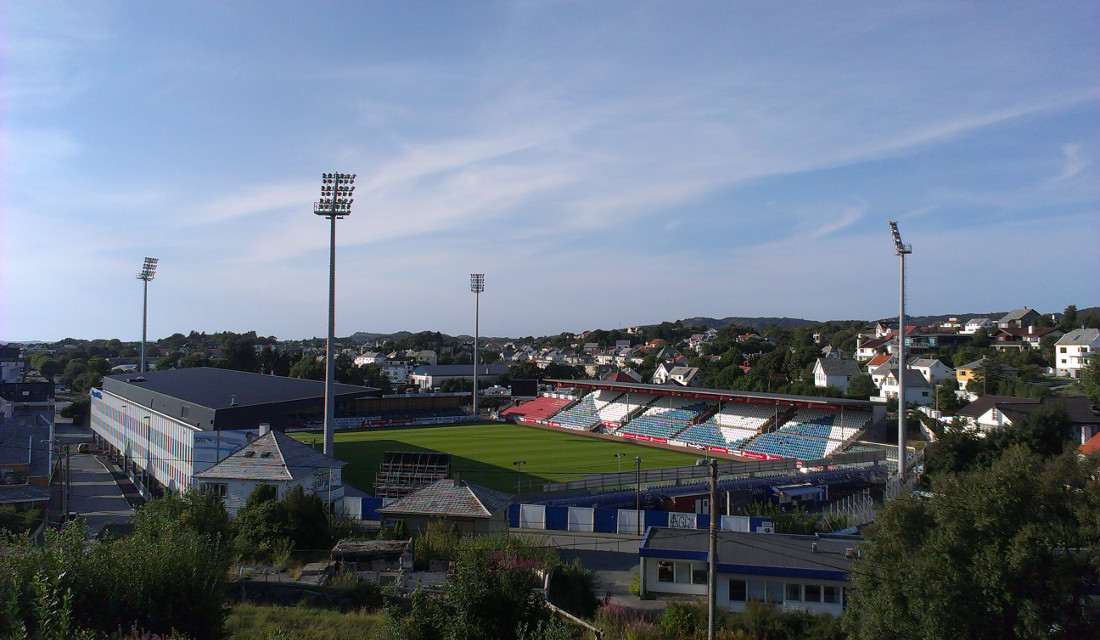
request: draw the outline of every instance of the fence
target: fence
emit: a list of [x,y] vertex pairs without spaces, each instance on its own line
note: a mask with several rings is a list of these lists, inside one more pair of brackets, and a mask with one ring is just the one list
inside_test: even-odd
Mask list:
[[864,490],[846,497],[828,506],[827,514],[832,515],[842,514],[847,517],[847,526],[861,526],[873,520],[875,506],[869,490]]

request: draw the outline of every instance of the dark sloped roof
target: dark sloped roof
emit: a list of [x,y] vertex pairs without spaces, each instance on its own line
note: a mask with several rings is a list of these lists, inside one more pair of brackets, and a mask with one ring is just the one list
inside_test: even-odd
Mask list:
[[823,371],[828,376],[836,376],[841,375],[848,376],[859,375],[860,371],[857,364],[853,360],[843,359],[818,358],[817,362]]
[[195,475],[198,479],[239,479],[280,481],[295,480],[311,476],[319,471],[343,467],[346,462],[324,454],[278,431],[272,431],[246,445],[217,464]]
[[[324,397],[324,383],[319,381],[267,375],[216,368],[200,367],[147,372],[141,375],[127,374],[112,375],[104,377],[211,409],[229,408],[235,399],[237,406],[245,406]],[[335,395],[367,395],[378,392],[372,388],[337,383],[332,385]]]
[[1059,404],[1064,406],[1072,424],[1100,424],[1100,415],[1089,399],[1083,396],[1073,396],[1024,398],[1008,396],[984,395],[957,411],[957,415],[976,419],[991,409],[995,407],[1003,413],[1025,414],[1030,413],[1042,407]]
[[1033,310],[1035,309],[1025,307],[1016,309],[1009,312],[1000,319],[999,322],[1006,322],[1023,319],[1027,315],[1031,313],[1038,313]]
[[443,479],[435,482],[378,510],[382,514],[409,514],[441,516],[489,518],[510,504],[511,496],[482,486],[455,479]]

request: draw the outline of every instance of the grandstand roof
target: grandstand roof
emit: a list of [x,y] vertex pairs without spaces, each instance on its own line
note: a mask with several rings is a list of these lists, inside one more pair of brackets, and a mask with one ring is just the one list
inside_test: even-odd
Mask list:
[[583,389],[615,391],[621,393],[641,393],[660,396],[672,396],[718,402],[740,402],[769,405],[790,406],[800,406],[809,408],[838,409],[842,407],[866,409],[872,408],[876,404],[866,400],[810,396],[803,396],[746,391],[696,388],[692,387],[671,387],[663,385],[592,380],[547,380],[548,383],[553,383],[560,387],[575,387]]

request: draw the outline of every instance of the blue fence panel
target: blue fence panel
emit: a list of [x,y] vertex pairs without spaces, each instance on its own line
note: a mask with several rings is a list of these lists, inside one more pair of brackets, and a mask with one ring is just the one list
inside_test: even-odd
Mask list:
[[618,509],[601,509],[597,508],[594,512],[594,531],[602,533],[613,533],[617,532],[617,519]]
[[568,530],[568,507],[546,506],[546,529],[551,530],[559,530],[563,531]]
[[668,511],[645,510],[647,511],[643,511],[643,521],[645,528],[652,527],[668,527]]
[[508,514],[509,526],[514,528],[519,526],[519,512],[520,504],[511,504],[508,508]]
[[705,513],[696,514],[697,518],[696,529],[709,529],[710,522],[710,518],[709,514]]
[[361,519],[366,520],[380,520],[380,515],[377,510],[382,507],[382,499],[368,496],[364,496],[361,500]]

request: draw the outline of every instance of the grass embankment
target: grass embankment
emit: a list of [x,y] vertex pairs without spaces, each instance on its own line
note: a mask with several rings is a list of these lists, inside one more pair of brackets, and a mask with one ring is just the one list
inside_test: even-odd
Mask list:
[[270,640],[277,639],[312,640],[357,640],[370,637],[372,631],[382,624],[383,616],[380,612],[370,613],[359,611],[345,612],[301,606],[280,606],[239,603],[232,607],[225,626],[226,636],[229,640]]
[[[451,453],[451,468],[471,482],[510,493],[516,491],[517,475],[514,460],[525,460],[520,477],[524,491],[538,488],[545,482],[581,479],[587,473],[612,472],[619,470],[619,462],[613,454],[623,452],[622,471],[633,470],[633,456],[640,456],[644,469],[693,464],[698,455],[643,446],[626,441],[611,441],[580,434],[565,433],[521,425],[491,422],[487,423],[372,429],[336,432],[335,437],[335,456],[348,462],[343,471],[344,482],[372,494],[374,477],[385,451],[433,451]],[[321,439],[320,432],[300,432],[291,435],[306,443]]]

